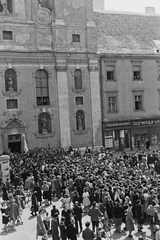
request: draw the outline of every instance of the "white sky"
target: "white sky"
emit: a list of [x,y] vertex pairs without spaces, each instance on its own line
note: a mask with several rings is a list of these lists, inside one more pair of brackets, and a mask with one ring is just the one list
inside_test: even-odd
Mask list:
[[131,12],[144,13],[145,9],[146,6],[150,6],[155,7],[157,15],[158,14],[160,14],[160,0],[104,0],[105,2],[105,10],[125,11]]

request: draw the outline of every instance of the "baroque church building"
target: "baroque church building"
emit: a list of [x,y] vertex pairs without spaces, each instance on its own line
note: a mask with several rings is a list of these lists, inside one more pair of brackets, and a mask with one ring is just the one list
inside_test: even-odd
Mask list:
[[66,148],[70,146],[74,148],[96,147],[103,146],[108,149],[121,150],[128,148],[132,150],[138,147],[145,147],[146,142],[156,146],[160,144],[160,17],[148,8],[148,12],[144,14],[104,11],[104,0],[2,0],[0,4],[0,77],[1,85],[0,98],[0,152],[6,151],[19,152],[37,147]]
[[0,94],[1,98],[0,107],[0,152],[11,150],[13,152],[23,152],[26,148],[31,149],[35,147],[40,147],[67,148],[71,145],[73,147],[102,146],[101,115],[100,93],[99,76],[99,60],[97,56],[97,51],[96,26],[94,21],[93,6],[92,0],[41,0],[7,0],[0,3],[0,24],[1,28],[0,37],[0,73],[1,89]]

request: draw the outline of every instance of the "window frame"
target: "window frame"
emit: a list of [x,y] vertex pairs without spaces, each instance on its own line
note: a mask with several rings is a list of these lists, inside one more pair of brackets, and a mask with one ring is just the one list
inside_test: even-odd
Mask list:
[[[81,69],[78,68],[74,70],[74,90],[77,91],[82,91],[84,89],[83,86],[83,74]],[[81,72],[81,82],[82,88],[76,88],[76,81],[75,77],[76,79],[75,72],[77,71]]]
[[[105,65],[103,65],[105,70],[104,74],[105,78],[105,81],[108,82],[113,82],[117,81],[116,65],[117,60],[111,59],[104,59],[103,64]],[[107,65],[109,67],[113,66],[114,68],[113,75],[113,79],[108,79],[107,76]]]
[[[50,106],[50,99],[49,84],[49,74],[47,70],[46,69],[42,69],[40,68],[36,70],[35,73],[35,77],[34,75],[35,81],[35,87],[36,95],[35,93],[36,97],[36,105],[37,107],[41,107]],[[43,77],[40,77],[36,76],[36,75],[38,71],[44,71],[46,73],[46,77],[47,87],[43,87],[43,85],[42,80],[38,82],[41,82],[41,87],[38,87],[37,84],[37,79],[43,79]],[[49,96],[38,96],[37,91],[37,89],[45,89],[43,88],[47,89],[48,95]],[[37,104],[38,102],[38,98],[42,98],[42,99],[44,102],[44,98],[48,98],[48,104]]]
[[[75,96],[75,104],[77,107],[82,106],[84,106],[84,101],[84,97],[82,96]],[[78,98],[82,98],[82,102],[83,102],[82,104],[77,104],[76,98],[77,99]]]
[[[79,33],[72,33],[72,43],[75,44],[80,44],[81,40],[81,37]],[[79,41],[74,41],[74,37],[77,37],[78,36]]]
[[[144,90],[132,90],[133,94],[133,103],[134,105],[133,110],[136,112],[144,111]],[[135,97],[137,96],[141,96],[142,98],[142,108],[140,109],[136,109],[136,107],[135,102],[136,104]]]
[[157,61],[157,80],[160,81],[160,61]]
[[[132,65],[132,81],[143,81],[142,66],[143,61],[141,60],[133,60],[131,61]],[[137,71],[133,71],[135,70],[133,69],[137,67],[141,68],[140,69],[139,73],[140,72],[139,76],[140,74],[140,78],[135,78],[134,76],[134,72],[135,72]]]
[[[107,109],[107,113],[110,114],[118,113],[119,112],[118,99],[118,91],[106,91],[106,101],[107,107],[106,105]],[[109,106],[109,98],[114,98],[117,100],[115,102],[116,106],[116,110],[114,111],[110,111]]]
[[[17,98],[9,98],[5,99],[5,107],[6,111],[15,111],[19,110],[19,99]],[[7,108],[7,101],[12,101],[15,100],[17,101],[17,108]]]

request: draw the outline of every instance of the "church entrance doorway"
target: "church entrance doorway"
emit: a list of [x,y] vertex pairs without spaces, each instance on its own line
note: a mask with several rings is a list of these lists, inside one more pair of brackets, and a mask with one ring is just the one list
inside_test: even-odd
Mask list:
[[8,135],[8,149],[11,151],[9,152],[16,153],[21,153],[21,135],[19,134],[15,134],[17,135]]

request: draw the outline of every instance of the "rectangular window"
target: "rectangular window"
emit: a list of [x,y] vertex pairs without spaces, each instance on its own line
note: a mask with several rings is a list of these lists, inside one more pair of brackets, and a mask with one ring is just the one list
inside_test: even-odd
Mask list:
[[142,110],[143,109],[142,102],[142,95],[135,95],[135,110]]
[[12,31],[3,31],[3,40],[12,40],[13,38],[13,36]]
[[108,97],[108,112],[112,113],[110,112],[116,112],[117,110],[117,101],[116,96],[112,97]]
[[76,105],[83,105],[83,97],[76,97]]
[[141,66],[133,66],[133,79],[136,80],[141,80]]
[[72,34],[72,42],[80,42],[80,35],[78,34]]
[[114,65],[107,65],[106,68],[107,80],[114,80]]
[[16,99],[9,99],[5,101],[7,102],[6,103],[7,109],[18,109],[18,100]]

